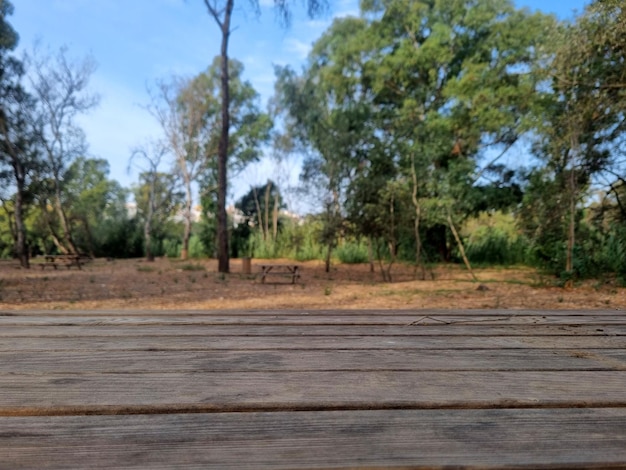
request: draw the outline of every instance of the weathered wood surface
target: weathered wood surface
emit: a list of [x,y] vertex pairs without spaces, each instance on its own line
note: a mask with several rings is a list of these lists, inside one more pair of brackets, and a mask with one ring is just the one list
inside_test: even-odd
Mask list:
[[527,335],[523,336],[457,336],[453,335],[413,336],[360,336],[352,335],[342,336],[338,327],[338,334],[334,336],[260,336],[189,336],[173,337],[166,335],[139,336],[90,336],[28,337],[22,336],[18,337],[0,338],[0,352],[8,352],[37,350],[42,351],[130,350],[168,351],[181,350],[198,351],[241,350],[253,350],[336,349],[402,350],[407,349],[435,350],[500,349],[541,349],[545,348],[562,349],[626,349],[626,336],[617,336],[600,334],[591,336],[580,335],[566,336]]
[[190,414],[0,418],[2,444],[0,468],[32,468],[67,469],[74,462],[74,468],[144,468],[148,469],[181,468],[291,469],[296,468],[460,468],[471,465],[475,468],[519,468],[521,461],[525,468],[623,468],[626,457],[626,409],[558,409],[526,410],[417,410],[245,413]]
[[229,311],[208,312],[190,311],[0,312],[0,468],[434,468],[455,467],[490,468],[626,468],[626,312],[620,311],[404,311]]

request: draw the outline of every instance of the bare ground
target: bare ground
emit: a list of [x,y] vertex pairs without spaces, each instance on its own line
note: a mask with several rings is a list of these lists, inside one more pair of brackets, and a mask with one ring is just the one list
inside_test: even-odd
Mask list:
[[160,259],[151,264],[141,260],[108,260],[96,259],[80,270],[63,268],[42,270],[36,263],[30,270],[19,269],[14,262],[0,262],[0,310],[29,309],[325,309],[373,308],[380,309],[462,308],[467,309],[498,308],[521,309],[626,309],[626,289],[605,281],[589,281],[568,289],[555,286],[555,279],[528,268],[476,269],[479,282],[474,282],[468,272],[460,266],[441,265],[426,273],[429,280],[415,280],[413,267],[400,265],[393,266],[393,283],[383,283],[379,272],[371,273],[368,265],[334,265],[330,273],[324,272],[323,262],[298,263],[301,267],[301,277],[294,286],[287,278],[273,277],[270,283],[262,284],[258,274],[261,264],[296,263],[287,260],[252,260],[252,274],[242,274],[242,260],[231,260],[231,275],[218,274],[215,260],[187,261]]

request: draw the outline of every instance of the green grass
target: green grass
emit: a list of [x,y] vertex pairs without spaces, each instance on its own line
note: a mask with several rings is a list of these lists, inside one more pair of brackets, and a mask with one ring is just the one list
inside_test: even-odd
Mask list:
[[184,271],[204,271],[207,269],[203,266],[198,264],[189,263],[183,265],[178,268]]
[[157,269],[155,267],[142,265],[138,265],[136,268],[138,272],[153,272]]

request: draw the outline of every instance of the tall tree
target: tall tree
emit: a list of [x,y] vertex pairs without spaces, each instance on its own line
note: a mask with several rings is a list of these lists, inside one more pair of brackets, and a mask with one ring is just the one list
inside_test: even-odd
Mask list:
[[[489,160],[493,165],[530,127],[529,116],[537,99],[539,78],[530,72],[545,56],[543,40],[552,22],[551,18],[514,9],[509,0],[487,0],[479,2],[386,0],[381,2],[364,2],[365,11],[374,16],[372,34],[381,38],[374,45],[370,69],[374,100],[381,111],[378,115],[391,147],[397,152],[399,168],[412,182],[416,228],[421,219],[433,228],[448,226],[451,232],[473,209],[472,188],[481,172],[479,165],[481,160]],[[437,241],[443,248],[446,239]]]
[[[257,228],[263,239],[268,240],[276,241],[278,226],[278,219],[279,211],[282,207],[281,196],[280,190],[273,181],[269,180],[264,185],[254,186],[236,202],[235,208],[241,211],[245,219],[246,225]],[[271,232],[270,229],[270,216],[271,218]]]
[[[221,32],[220,63],[220,85],[221,117],[220,136],[218,146],[217,171],[217,183],[218,187],[217,196],[217,239],[218,271],[224,273],[229,272],[228,225],[226,210],[227,181],[230,123],[230,78],[228,46],[232,28],[231,24],[235,0],[203,0],[210,15],[216,23]],[[326,5],[326,0],[306,0],[309,16],[313,16],[323,10]],[[288,22],[290,15],[288,0],[273,0],[283,19]],[[258,12],[258,0],[252,0],[251,4]]]
[[184,228],[181,253],[181,259],[186,260],[188,255],[192,224],[193,192],[192,184],[197,181],[198,177],[209,165],[216,152],[210,147],[211,143],[210,133],[214,131],[207,124],[218,109],[217,103],[213,96],[193,86],[193,80],[174,77],[170,82],[159,82],[157,91],[152,96],[152,102],[148,109],[158,121],[164,134],[168,149],[174,158],[174,170],[182,181],[185,194],[185,201],[183,209]]
[[156,259],[152,247],[152,236],[154,228],[165,223],[169,217],[173,216],[175,210],[179,208],[180,196],[176,189],[174,174],[160,172],[159,169],[167,152],[167,148],[159,142],[152,142],[151,144],[135,149],[132,154],[129,161],[129,169],[133,166],[140,170],[139,183],[134,189],[134,193],[138,214],[143,221],[145,261],[152,262]]
[[118,214],[123,206],[126,199],[126,194],[117,181],[109,180],[109,163],[103,159],[91,159],[79,156],[70,166],[66,174],[67,180],[64,193],[64,204],[68,209],[68,215],[76,243],[82,252],[89,253],[93,258],[102,252],[100,247],[106,227],[115,219],[119,218]]
[[[302,76],[280,72],[281,100],[290,103],[289,112],[311,145],[323,159],[317,167],[329,178],[343,178],[343,185],[351,219],[366,232],[374,233],[378,221],[391,220],[391,211],[399,200],[397,188],[410,183],[417,263],[420,264],[422,220],[430,228],[446,259],[449,255],[446,227],[454,234],[457,225],[475,209],[474,187],[481,174],[480,161],[486,159],[491,167],[530,127],[529,115],[537,98],[539,79],[529,72],[546,56],[541,41],[552,22],[550,18],[516,10],[508,0],[485,0],[480,2],[391,0],[362,2],[363,17],[337,20],[314,46]],[[386,198],[395,204],[380,204]]]
[[88,88],[90,78],[95,69],[95,62],[90,58],[74,61],[68,58],[66,48],[61,48],[55,56],[43,54],[37,48],[26,60],[30,84],[38,103],[37,118],[39,137],[46,160],[46,172],[39,177],[42,183],[41,188],[49,188],[49,194],[41,197],[42,207],[47,205],[48,198],[60,223],[61,236],[55,237],[58,249],[64,252],[74,253],[78,251],[73,239],[66,209],[63,205],[64,175],[72,161],[87,154],[87,145],[84,133],[76,121],[77,116],[87,112],[98,104],[99,96],[89,93]]
[[35,100],[25,89],[22,83],[24,71],[23,64],[9,54],[17,44],[17,34],[6,20],[13,10],[12,3],[3,0],[0,4],[0,177],[6,181],[6,187],[15,190],[12,204],[14,254],[19,260],[22,267],[29,268],[29,261],[25,221],[25,213],[28,196],[28,187],[33,171],[38,167],[38,153],[36,147],[37,138],[33,119]]
[[[582,202],[596,176],[604,173],[612,184],[620,182],[619,159],[626,134],[626,122],[623,117],[626,112],[626,70],[624,66],[626,55],[623,38],[626,33],[626,12],[622,2],[610,0],[596,0],[575,22],[562,25],[552,36],[551,43],[554,48],[554,58],[549,68],[552,90],[540,116],[536,152],[546,164],[536,171],[525,207],[551,214],[551,218],[538,222],[528,210],[522,214],[524,226],[534,238],[538,251],[559,271],[565,271],[570,278],[574,274],[576,241]],[[546,189],[550,191],[550,198],[546,200]],[[564,255],[559,247],[565,243]],[[561,200],[560,204],[552,204],[555,199]]]
[[[364,173],[369,158],[377,158],[384,152],[372,116],[373,110],[367,88],[363,84],[365,57],[363,45],[367,38],[367,29],[365,19],[347,18],[335,21],[331,27],[314,45],[303,74],[299,75],[287,67],[276,67],[277,80],[274,106],[283,113],[285,134],[282,140],[291,145],[297,144],[306,156],[301,177],[308,190],[314,193],[323,209],[323,225],[322,238],[326,248],[326,270],[330,269],[331,252],[344,225],[344,205],[349,184]],[[372,192],[377,194],[379,187]]]
[[[213,185],[206,182],[218,179],[218,153],[222,115],[220,111],[220,58],[216,57],[208,70],[191,79],[173,78],[170,83],[160,82],[148,109],[155,117],[163,130],[168,149],[175,161],[175,172],[182,181],[185,193],[183,245],[180,256],[186,260],[191,232],[193,199],[192,184],[202,177],[207,187],[203,188],[205,195],[210,193]],[[261,112],[258,105],[259,96],[250,83],[242,79],[243,65],[239,61],[231,60],[229,65],[230,75],[230,125],[228,170],[232,173],[240,171],[249,163],[259,158],[261,143],[268,141],[271,124],[269,116]]]

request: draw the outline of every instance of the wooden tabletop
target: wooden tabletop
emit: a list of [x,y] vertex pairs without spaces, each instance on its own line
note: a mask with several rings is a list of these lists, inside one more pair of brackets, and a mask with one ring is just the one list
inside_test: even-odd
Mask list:
[[626,311],[385,311],[310,311],[0,311],[0,469],[133,468],[464,468],[626,468]]

